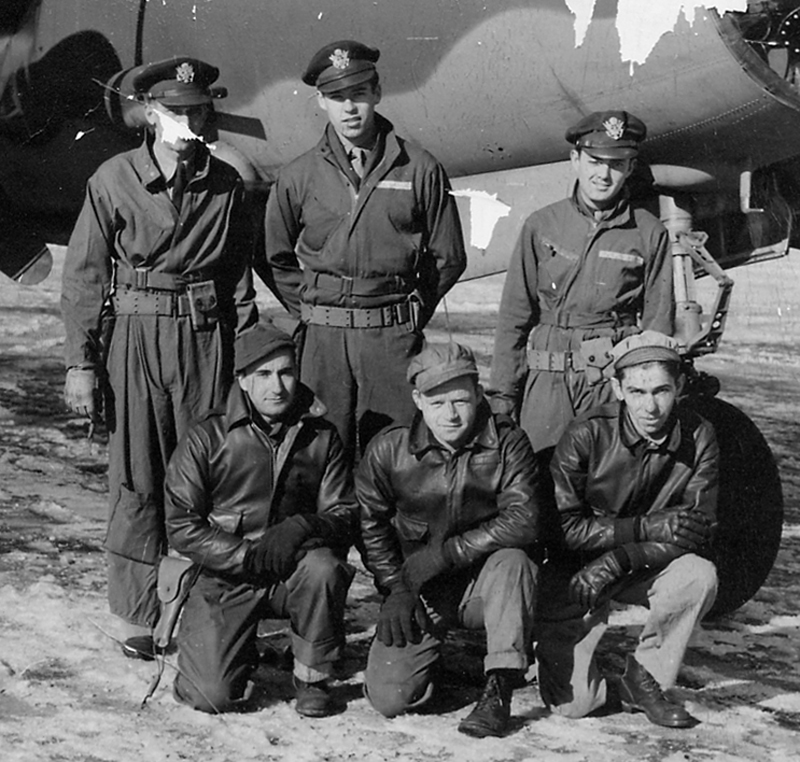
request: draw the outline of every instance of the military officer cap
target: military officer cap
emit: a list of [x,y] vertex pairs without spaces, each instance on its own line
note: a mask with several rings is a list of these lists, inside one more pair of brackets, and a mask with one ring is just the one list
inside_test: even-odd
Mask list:
[[614,346],[611,353],[614,361],[614,367],[617,371],[629,367],[655,361],[670,362],[680,362],[679,345],[678,340],[656,331],[646,330],[640,333],[629,336],[618,343]]
[[453,379],[468,376],[478,377],[478,370],[473,351],[467,347],[453,342],[446,344],[426,343],[421,352],[411,359],[407,372],[407,379],[418,391],[425,393]]
[[132,74],[132,86],[137,97],[156,100],[166,107],[186,107],[210,103],[218,94],[211,91],[210,86],[220,76],[218,68],[194,58],[183,56],[177,56],[166,60],[141,66],[139,71]]
[[601,159],[622,159],[634,157],[638,154],[639,144],[646,138],[646,125],[641,120],[625,111],[605,111],[591,113],[566,131],[566,140],[577,148],[585,151],[591,156]]
[[315,87],[323,94],[333,93],[351,86],[363,83],[372,79],[376,70],[375,65],[380,55],[380,51],[353,40],[343,40],[328,44],[313,56],[302,78],[304,83]]
[[250,367],[262,363],[267,360],[269,356],[282,349],[296,350],[296,346],[291,336],[280,329],[270,322],[260,322],[243,332],[235,339],[235,373],[242,374]]

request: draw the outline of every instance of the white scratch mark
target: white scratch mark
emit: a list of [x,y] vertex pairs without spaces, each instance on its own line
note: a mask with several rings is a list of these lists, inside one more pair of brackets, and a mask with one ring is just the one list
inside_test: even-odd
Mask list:
[[575,47],[579,47],[583,42],[592,19],[596,0],[565,0],[568,8],[575,17]]
[[162,128],[162,134],[164,142],[175,144],[179,140],[197,140],[205,142],[203,138],[192,131],[186,124],[159,110],[155,109],[153,111],[159,121]]
[[697,0],[660,0],[656,3],[651,2],[644,4],[639,0],[619,0],[617,18],[617,29],[619,33],[621,60],[631,62],[631,75],[633,71],[633,64],[643,64],[662,36],[674,29],[682,13],[691,23],[697,10],[703,10],[707,7],[715,7],[720,16],[729,11],[747,11],[747,0],[719,0],[714,4],[697,2]]
[[[729,11],[747,11],[747,0],[719,0],[715,3],[703,3],[696,0],[657,0],[657,2],[644,2],[640,0],[618,0],[616,25],[620,40],[621,61],[630,62],[632,75],[634,64],[643,64],[663,35],[673,30],[682,14],[691,22],[694,18],[696,11],[714,7],[720,16]],[[596,0],[565,0],[567,7],[574,16],[575,48],[583,44],[595,11]]]
[[491,194],[483,190],[464,189],[451,191],[453,196],[469,198],[470,204],[470,242],[472,246],[484,250],[488,247],[497,223],[500,219],[508,216],[512,208],[499,200],[496,193]]

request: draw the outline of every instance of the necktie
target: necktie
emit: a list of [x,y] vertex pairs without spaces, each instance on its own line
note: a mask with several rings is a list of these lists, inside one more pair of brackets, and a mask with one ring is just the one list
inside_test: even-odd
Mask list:
[[353,149],[349,154],[349,158],[353,169],[359,178],[363,178],[366,159],[365,151],[358,149]]
[[172,202],[176,209],[180,210],[183,195],[187,178],[187,170],[184,162],[179,162],[176,167],[175,174],[173,181],[172,198]]

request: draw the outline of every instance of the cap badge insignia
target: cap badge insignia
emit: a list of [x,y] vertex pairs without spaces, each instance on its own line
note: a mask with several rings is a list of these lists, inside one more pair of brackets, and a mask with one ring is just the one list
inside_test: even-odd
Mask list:
[[176,78],[178,82],[185,83],[192,83],[194,80],[195,72],[193,67],[189,62],[185,62],[176,68]]
[[350,63],[350,58],[348,50],[336,49],[329,57],[334,67],[341,70],[346,69]]
[[625,126],[624,122],[617,117],[611,117],[604,122],[603,123],[607,136],[614,140],[618,140],[623,137]]

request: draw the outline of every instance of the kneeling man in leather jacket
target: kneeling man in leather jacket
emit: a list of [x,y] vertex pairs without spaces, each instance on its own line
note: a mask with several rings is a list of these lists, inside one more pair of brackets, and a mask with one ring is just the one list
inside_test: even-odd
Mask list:
[[384,716],[392,717],[425,704],[433,693],[435,671],[448,624],[486,631],[486,686],[474,710],[459,724],[459,731],[477,737],[502,735],[508,726],[512,691],[528,667],[538,575],[536,556],[540,500],[537,468],[527,436],[509,417],[493,415],[483,395],[473,354],[467,347],[453,344],[428,344],[410,363],[407,375],[418,412],[411,426],[392,426],[371,441],[356,475],[356,492],[361,508],[361,524],[366,563],[384,597],[365,673],[365,692],[372,705]]
[[352,478],[336,428],[322,417],[326,409],[310,390],[298,381],[293,340],[274,326],[261,323],[238,337],[235,345],[237,382],[231,389],[225,407],[207,413],[180,443],[170,462],[166,480],[166,521],[170,545],[201,568],[184,608],[178,638],[178,673],[173,687],[176,699],[205,712],[230,710],[248,691],[248,679],[259,663],[256,641],[259,619],[284,616],[291,620],[297,712],[309,716],[324,716],[334,711],[327,681],[344,644],[344,605],[354,570],[343,560],[356,532],[358,511],[352,489]]
[[612,384],[618,401],[594,408],[573,421],[560,440],[551,463],[564,546],[549,556],[542,585],[548,592],[539,610],[539,640],[536,651],[541,697],[554,713],[579,718],[606,704],[607,685],[596,665],[593,653],[607,626],[610,599],[650,608],[634,652],[628,655],[619,690],[624,710],[643,711],[652,723],[669,727],[690,727],[698,722],[664,691],[675,683],[693,627],[713,605],[717,589],[717,570],[708,556],[716,519],[719,461],[719,450],[712,424],[676,401],[684,384],[677,341],[653,330],[626,338],[612,349],[615,375]]

